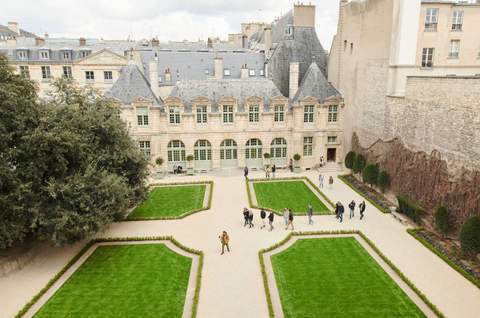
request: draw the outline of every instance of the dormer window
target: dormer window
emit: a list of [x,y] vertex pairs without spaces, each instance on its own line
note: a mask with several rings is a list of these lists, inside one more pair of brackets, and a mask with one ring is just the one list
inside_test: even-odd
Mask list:
[[293,36],[293,26],[291,25],[287,25],[285,29],[285,36]]
[[70,60],[71,58],[71,52],[69,51],[62,51],[62,52],[61,56],[63,60]]
[[224,76],[230,76],[231,74],[231,73],[230,69],[224,69]]
[[79,53],[80,58],[84,58],[90,55],[91,53],[91,51],[89,50],[80,50]]
[[27,60],[28,58],[28,51],[26,50],[21,50],[17,51],[17,56],[19,60]]
[[47,50],[41,50],[43,51],[39,51],[39,58],[43,60],[48,60],[49,58],[49,51]]
[[255,70],[253,69],[249,69],[249,75],[250,77],[254,77],[255,75]]

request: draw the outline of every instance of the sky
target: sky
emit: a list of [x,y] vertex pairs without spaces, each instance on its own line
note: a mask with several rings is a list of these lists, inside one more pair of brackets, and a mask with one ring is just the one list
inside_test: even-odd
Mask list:
[[[218,36],[226,41],[228,33],[238,33],[242,22],[264,21],[269,22],[293,8],[294,1],[284,0],[179,0],[84,0],[76,1],[54,0],[8,0],[2,2],[0,13],[0,24],[6,25],[8,21],[17,21],[21,28],[41,36],[47,33],[53,37],[78,37],[113,39],[149,39],[157,35],[161,42],[171,40],[176,41],[205,39],[210,36]],[[339,0],[319,0],[310,2],[316,5],[316,27],[319,38],[325,49],[329,50],[337,25]]]

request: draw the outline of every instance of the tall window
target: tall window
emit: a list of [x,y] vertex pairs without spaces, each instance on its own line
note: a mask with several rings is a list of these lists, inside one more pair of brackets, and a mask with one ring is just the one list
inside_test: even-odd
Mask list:
[[425,31],[435,31],[437,30],[438,18],[438,13],[439,9],[437,8],[427,8],[426,12],[425,21]]
[[313,137],[304,137],[303,144],[303,155],[306,156],[312,156],[313,150]]
[[272,158],[286,158],[287,154],[287,143],[285,139],[283,138],[276,138],[272,140],[271,145],[270,153]]
[[223,122],[226,123],[233,123],[233,106],[231,105],[223,105]]
[[459,50],[460,40],[451,40],[449,45],[449,49],[448,58],[453,59],[458,59],[459,57]]
[[139,147],[141,151],[145,156],[146,158],[150,158],[151,153],[150,148],[150,141],[139,141]]
[[463,18],[463,11],[454,11],[452,17],[452,31],[460,31],[462,30]]
[[258,139],[251,139],[247,141],[246,146],[246,150],[245,155],[246,159],[261,159],[262,155],[262,144],[260,140]]
[[149,124],[148,109],[147,107],[137,107],[136,110],[137,116],[137,120],[138,126],[146,126]]
[[434,48],[423,48],[422,55],[422,67],[429,68],[433,67],[433,60]]
[[27,79],[31,78],[30,77],[29,68],[28,66],[21,66],[19,67],[20,75],[23,77]]
[[70,66],[63,66],[63,77],[67,79],[71,79],[72,77],[72,70]]
[[257,105],[253,105],[249,106],[249,122],[259,122],[259,106]]
[[171,141],[170,141],[167,147],[168,155],[168,161],[171,162],[176,162],[185,161],[186,156],[185,153],[185,146],[182,141],[178,140],[173,140]]
[[203,106],[197,106],[196,109],[196,122],[199,123],[207,123],[207,106]]
[[313,122],[314,116],[314,106],[312,105],[307,105],[305,106],[304,107],[304,122]]
[[337,122],[338,118],[338,106],[336,105],[329,105],[328,108],[328,122]]
[[194,146],[194,157],[196,161],[200,161],[211,160],[211,145],[209,141],[207,140],[197,140]]
[[220,146],[220,159],[223,160],[228,160],[237,159],[237,145],[235,141],[231,139],[225,139],[227,140],[223,140]]
[[180,108],[178,107],[170,107],[169,110],[169,122],[172,124],[180,124]]
[[284,120],[284,105],[275,105],[274,108],[274,121],[277,122],[283,122]]
[[112,71],[104,71],[104,80],[107,82],[111,82],[113,79],[113,75]]
[[85,71],[85,77],[87,82],[93,82],[95,78],[94,77],[94,72],[92,71]]
[[45,50],[43,51],[39,51],[39,58],[43,60],[48,60],[49,58],[49,51]]
[[42,78],[42,80],[50,80],[51,76],[50,71],[50,66],[41,66]]

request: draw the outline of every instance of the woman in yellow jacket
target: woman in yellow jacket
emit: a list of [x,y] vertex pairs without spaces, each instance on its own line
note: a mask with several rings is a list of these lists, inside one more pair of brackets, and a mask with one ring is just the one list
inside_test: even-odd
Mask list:
[[225,230],[224,230],[220,236],[219,237],[220,241],[222,245],[222,251],[221,255],[225,254],[224,253],[224,249],[226,245],[226,247],[228,252],[230,252],[229,245],[229,236]]

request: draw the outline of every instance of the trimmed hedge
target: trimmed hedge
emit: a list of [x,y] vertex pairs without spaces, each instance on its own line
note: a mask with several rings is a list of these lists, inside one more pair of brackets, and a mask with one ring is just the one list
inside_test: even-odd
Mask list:
[[345,163],[345,167],[349,169],[352,169],[354,165],[356,158],[356,153],[352,151],[349,151],[346,156],[344,161]]
[[360,154],[356,156],[355,161],[353,167],[353,172],[356,173],[360,173],[364,169],[366,164],[366,159]]
[[371,198],[365,192],[358,188],[351,182],[346,178],[350,177],[354,178],[352,175],[348,174],[346,175],[338,175],[338,178],[354,191],[364,198],[367,201],[383,213],[390,213],[390,211],[388,207],[383,207],[376,202]]
[[379,169],[377,165],[372,164],[368,164],[362,171],[362,177],[363,181],[371,185],[376,185],[377,183],[379,173]]
[[157,237],[135,237],[113,238],[94,239],[90,241],[45,285],[16,315],[15,318],[22,318],[30,309],[60,278],[65,272],[79,260],[81,256],[91,248],[95,243],[112,242],[124,242],[147,241],[170,241],[179,248],[189,253],[199,255],[199,262],[197,272],[196,282],[191,318],[195,318],[197,313],[201,282],[201,277],[203,266],[203,259],[204,255],[202,251],[196,250],[185,246],[179,242],[172,236],[159,236]]
[[435,217],[435,225],[438,230],[444,235],[448,234],[448,233],[450,229],[450,225],[449,214],[447,209],[445,206],[441,206],[436,210]]
[[412,219],[415,223],[420,224],[422,223],[422,219],[425,213],[424,209],[422,208],[417,204],[406,197],[401,195],[400,194],[397,198],[399,205],[399,212],[407,216]]
[[462,250],[466,253],[474,256],[480,252],[480,216],[472,216],[463,224],[460,235],[460,239]]
[[390,176],[386,171],[382,170],[379,174],[378,177],[377,184],[382,192],[383,192],[390,187]]

